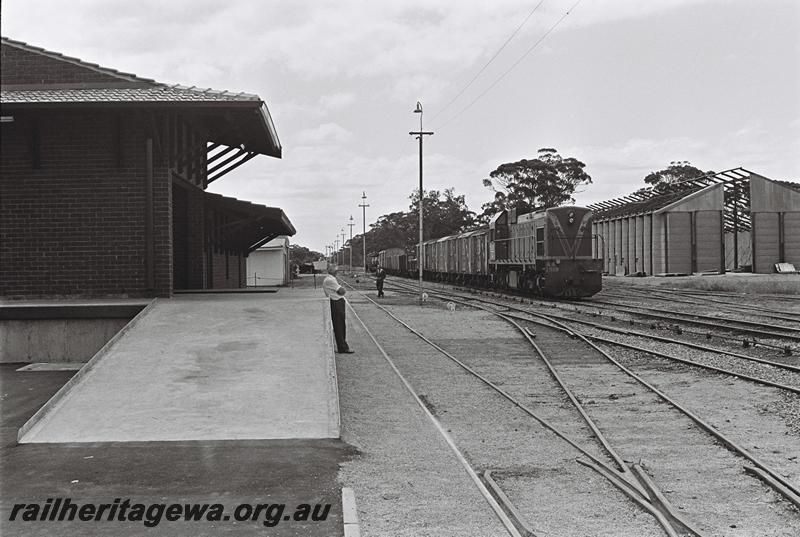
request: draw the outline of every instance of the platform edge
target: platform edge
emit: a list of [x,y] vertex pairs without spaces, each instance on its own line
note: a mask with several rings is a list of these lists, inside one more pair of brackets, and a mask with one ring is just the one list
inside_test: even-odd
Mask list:
[[21,444],[26,443],[25,437],[35,429],[59,404],[94,368],[108,353],[111,347],[153,309],[159,298],[154,298],[107,342],[94,355],[77,373],[73,376],[47,401],[19,428],[17,436],[17,443]]

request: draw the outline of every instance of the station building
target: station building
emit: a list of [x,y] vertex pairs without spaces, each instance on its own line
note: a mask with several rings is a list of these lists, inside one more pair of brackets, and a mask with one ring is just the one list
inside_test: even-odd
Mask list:
[[800,184],[772,180],[740,167],[659,188],[650,188],[624,197],[589,205],[594,212],[594,255],[604,259],[604,271],[609,274],[628,275],[690,274],[700,272],[741,270],[762,273],[773,273],[777,263],[791,263],[800,269]]
[[163,84],[2,37],[0,184],[0,296],[8,298],[64,297],[139,297],[168,296],[180,289],[240,288],[246,285],[248,254],[277,236],[296,233],[283,210],[206,192],[207,186],[258,155],[281,158],[281,146],[267,106],[257,95]]

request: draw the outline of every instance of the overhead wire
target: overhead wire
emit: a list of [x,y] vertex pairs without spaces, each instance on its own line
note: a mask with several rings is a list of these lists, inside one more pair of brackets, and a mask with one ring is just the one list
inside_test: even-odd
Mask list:
[[544,2],[544,0],[540,0],[536,6],[531,10],[525,18],[509,36],[501,46],[473,77],[454,97],[431,118],[432,122],[453,104],[477,79],[485,70],[497,57],[524,26],[528,21]]
[[504,72],[488,87],[467,105],[456,114],[435,129],[440,130],[452,122],[469,109],[479,100],[492,89],[515,68],[552,33],[575,8],[580,4],[582,0],[577,0],[537,41],[508,69]]

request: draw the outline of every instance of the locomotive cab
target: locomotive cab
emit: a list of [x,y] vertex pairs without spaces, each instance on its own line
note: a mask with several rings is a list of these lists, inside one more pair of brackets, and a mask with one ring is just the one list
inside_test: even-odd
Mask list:
[[592,259],[591,210],[581,207],[568,206],[542,210],[518,216],[512,211],[504,211],[495,215],[490,226],[490,251],[496,254],[489,259],[493,267],[493,282],[498,287],[516,289],[552,297],[579,297],[590,296],[601,290],[601,260]]

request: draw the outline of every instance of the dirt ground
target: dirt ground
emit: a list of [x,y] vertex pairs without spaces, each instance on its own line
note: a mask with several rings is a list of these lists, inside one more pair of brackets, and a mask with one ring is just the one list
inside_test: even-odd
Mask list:
[[[420,340],[414,343],[405,329],[354,294],[352,304],[375,333],[431,412],[446,427],[472,466],[481,471],[489,469],[530,528],[540,535],[661,535],[662,529],[600,477],[575,464],[576,454],[523,415],[510,413],[497,398]],[[743,472],[744,459],[726,451],[714,440],[697,441],[706,434],[689,423],[666,436],[662,444],[636,448],[631,453],[647,453],[639,461],[664,484],[663,492],[710,536],[795,535],[800,529],[800,513],[767,487]],[[650,377],[682,403],[774,467],[787,479],[797,484],[800,444],[797,427],[800,410],[797,398],[772,388],[630,352],[612,350],[623,362]],[[503,321],[459,305],[452,313],[445,302],[432,300],[420,307],[413,298],[389,291],[380,303],[508,391],[513,392],[578,436],[585,432],[574,420],[569,401],[554,388],[547,372],[531,365],[530,350],[524,350],[519,337]],[[374,481],[401,482],[403,473],[412,472],[402,452],[394,454],[389,447],[397,435],[380,427],[367,417],[387,406],[398,412],[399,406],[382,398],[363,398],[346,411],[350,383],[361,377],[370,386],[382,382],[382,376],[364,375],[373,368],[340,366],[340,386],[343,396],[343,425],[363,431],[357,444],[363,455],[342,467],[341,479],[355,490],[374,487]],[[424,518],[411,497],[422,491],[407,487],[395,492],[366,495],[364,504],[362,535],[396,535],[398,521],[407,519],[404,512],[430,520],[438,512],[446,516],[454,505],[442,500],[451,484],[434,479],[425,488],[427,512]],[[666,415],[635,406],[627,410],[633,418],[603,419],[613,438],[630,449],[642,438],[619,436],[626,426],[642,419],[653,425]],[[694,463],[717,468],[698,487],[686,486],[700,475],[687,464],[695,451],[681,449],[682,442],[708,452]],[[477,535],[471,525],[494,515],[483,510],[477,518],[463,519],[462,534]],[[409,534],[434,534],[442,522],[420,523]],[[379,466],[370,455],[375,438],[382,447]],[[359,285],[374,299],[371,283]],[[417,449],[421,439],[409,438],[411,449]],[[743,352],[764,355],[765,349],[749,349]],[[759,297],[753,296],[747,302],[761,304]],[[717,492],[696,493],[704,487]],[[634,431],[646,430],[644,421]],[[357,354],[366,352],[361,341]],[[675,278],[663,278],[671,287]]]

